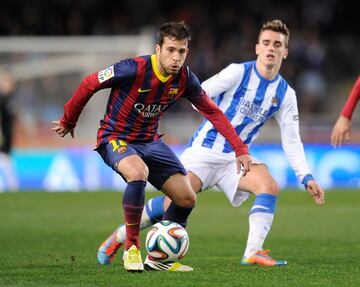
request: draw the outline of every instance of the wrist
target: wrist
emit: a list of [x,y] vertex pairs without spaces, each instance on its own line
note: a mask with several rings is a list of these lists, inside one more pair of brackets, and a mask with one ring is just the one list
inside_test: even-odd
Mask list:
[[235,154],[237,158],[238,157],[245,154],[249,154],[249,151],[247,146],[245,145],[235,150]]
[[60,120],[60,124],[67,129],[68,129],[70,130],[75,128],[76,124],[73,124],[67,122],[67,120],[66,122],[64,118],[61,118]]
[[314,180],[313,176],[311,175],[313,174],[308,174],[306,175],[305,175],[302,181],[303,186],[304,184],[305,189],[307,189],[308,182],[311,180]]

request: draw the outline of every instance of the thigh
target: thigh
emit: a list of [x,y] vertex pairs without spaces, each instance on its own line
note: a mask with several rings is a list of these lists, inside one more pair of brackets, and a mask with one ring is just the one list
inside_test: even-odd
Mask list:
[[146,165],[139,156],[136,150],[131,145],[127,144],[123,141],[116,141],[116,145],[114,142],[103,144],[96,148],[96,150],[100,155],[106,164],[123,177],[125,181],[128,181],[132,174],[140,170],[147,169]]
[[186,171],[182,164],[173,151],[164,143],[160,140],[150,143],[143,157],[143,161],[144,160],[149,169],[149,182],[155,187],[161,191],[165,182],[172,176],[176,174],[182,175],[182,176],[186,175]]
[[262,164],[251,164],[251,170],[247,173],[245,177],[242,177],[240,181],[238,186],[239,190],[244,191],[251,192],[255,194],[264,193],[269,193],[269,191],[273,186],[277,184],[271,175],[266,165]]
[[237,173],[237,166],[236,161],[232,161],[222,167],[219,171],[221,177],[216,184],[219,189],[224,192],[226,196],[232,205],[236,207],[241,205],[249,196],[249,192],[237,189],[240,181],[241,183],[242,173]]
[[181,203],[189,201],[193,201],[196,196],[194,191],[192,188],[189,177],[186,175],[182,175],[184,174],[177,173],[168,178],[163,185],[161,190],[173,201],[178,204]]

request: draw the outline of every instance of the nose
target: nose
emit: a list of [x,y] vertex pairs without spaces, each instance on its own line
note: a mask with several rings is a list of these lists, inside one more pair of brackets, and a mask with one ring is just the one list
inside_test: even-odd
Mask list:
[[180,56],[179,52],[175,52],[173,55],[173,61],[176,62],[180,61]]

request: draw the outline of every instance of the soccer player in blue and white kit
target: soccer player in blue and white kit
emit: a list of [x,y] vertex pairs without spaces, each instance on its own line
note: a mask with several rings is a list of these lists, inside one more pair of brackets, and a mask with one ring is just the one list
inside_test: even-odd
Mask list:
[[[177,157],[163,141],[157,131],[160,116],[181,97],[188,99],[230,142],[235,151],[234,155],[238,173],[242,165],[247,172],[250,167],[250,158],[247,146],[236,136],[236,132],[221,110],[211,101],[201,87],[197,78],[184,63],[187,55],[190,32],[187,26],[182,22],[171,22],[160,26],[156,48],[156,54],[141,56],[123,60],[103,70],[91,74],[83,80],[73,95],[64,106],[64,116],[59,120],[53,122],[55,126],[51,129],[62,137],[69,134],[74,137],[74,128],[83,109],[95,92],[101,89],[111,88],[105,115],[101,121],[97,136],[97,150],[104,162],[125,179],[127,184],[122,201],[125,222],[126,236],[123,260],[125,270],[133,272],[141,272],[144,268],[140,252],[140,224],[144,206],[145,188],[147,181],[167,195],[172,200],[162,219],[176,222],[186,227],[187,219],[196,201],[196,195],[191,185],[185,169]],[[191,267],[175,262],[161,265],[161,270],[178,271],[192,271]],[[159,263],[155,259],[147,257],[145,264],[146,269],[155,269]]]
[[[281,130],[281,136],[283,149],[294,171],[316,203],[320,205],[324,204],[324,191],[315,181],[308,166],[299,133],[299,120],[296,96],[295,92],[279,73],[282,62],[288,55],[288,44],[290,33],[286,25],[278,19],[265,23],[261,28],[256,46],[256,61],[230,65],[216,75],[202,83],[202,87],[225,114],[244,143],[250,145],[257,137],[261,128],[271,116],[276,118]],[[272,224],[279,192],[279,186],[273,178],[265,164],[253,157],[250,171],[244,176],[237,174],[233,151],[227,140],[217,132],[213,125],[206,119],[190,140],[189,145],[180,158],[188,172],[193,189],[197,192],[211,188],[215,186],[224,192],[233,206],[239,206],[248,198],[250,193],[255,194],[255,200],[249,214],[249,231],[247,243],[241,264],[246,265],[280,266],[288,263],[283,260],[276,260],[270,257],[267,250],[263,250],[263,244]],[[98,257],[100,264],[106,264],[110,262],[125,238],[125,228],[121,225],[107,240],[99,250]],[[148,226],[160,219],[168,204],[168,200],[158,196],[148,202],[144,210],[142,221],[142,227]]]

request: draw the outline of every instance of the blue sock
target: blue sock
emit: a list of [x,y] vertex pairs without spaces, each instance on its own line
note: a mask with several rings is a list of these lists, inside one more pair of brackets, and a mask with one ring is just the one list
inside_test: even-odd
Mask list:
[[162,220],[164,213],[164,209],[163,207],[165,196],[158,196],[151,199],[147,202],[145,206],[146,212],[148,215],[150,219],[153,224]]
[[275,213],[277,198],[277,196],[270,194],[260,194],[258,195],[257,195],[252,207],[250,211],[250,215],[257,212],[265,213],[269,213],[273,214]]
[[137,181],[133,181],[128,183],[123,195],[122,203],[123,207],[124,215],[126,230],[126,245],[125,250],[128,250],[132,245],[136,245],[137,248],[140,248],[140,241],[139,237],[141,218],[144,205],[145,194],[145,190],[146,182],[139,180]]
[[122,201],[124,206],[125,205],[136,205],[134,206],[144,205],[145,195],[145,189],[147,182],[140,180],[136,180],[138,181],[133,181],[128,183],[123,195]]

